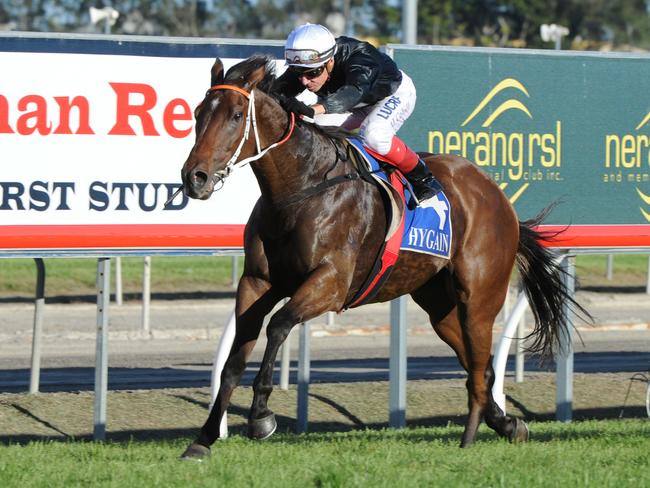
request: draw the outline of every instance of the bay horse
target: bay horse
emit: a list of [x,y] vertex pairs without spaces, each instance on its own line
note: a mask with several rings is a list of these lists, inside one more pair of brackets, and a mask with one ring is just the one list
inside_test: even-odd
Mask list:
[[[254,396],[248,419],[248,437],[263,440],[276,430],[275,416],[267,404],[272,388],[272,373],[279,348],[295,325],[315,318],[328,311],[341,311],[367,279],[387,231],[386,212],[377,186],[352,176],[357,172],[341,150],[341,141],[317,126],[296,120],[281,107],[273,93],[275,60],[264,56],[254,56],[233,66],[225,75],[222,62],[217,58],[211,70],[211,87],[196,110],[196,140],[181,171],[184,193],[193,199],[207,199],[237,165],[250,163],[262,193],[247,222],[244,238],[245,265],[236,293],[236,336],[223,370],[217,398],[196,440],[183,453],[182,458],[206,457],[219,434],[219,424],[263,326],[263,320],[284,297],[289,300],[272,315],[265,330],[268,340],[261,365],[253,385]],[[451,206],[453,241],[449,260],[415,252],[401,252],[393,271],[372,302],[384,302],[408,293],[428,314],[433,330],[454,350],[467,375],[469,411],[460,447],[472,445],[482,418],[496,433],[513,441],[528,440],[528,428],[523,420],[503,414],[491,395],[494,376],[491,361],[492,326],[504,302],[515,261],[536,319],[531,349],[549,355],[566,327],[564,303],[573,303],[552,254],[539,243],[545,236],[534,229],[544,216],[520,223],[511,204],[493,180],[467,159],[453,155],[421,155],[444,188]]]

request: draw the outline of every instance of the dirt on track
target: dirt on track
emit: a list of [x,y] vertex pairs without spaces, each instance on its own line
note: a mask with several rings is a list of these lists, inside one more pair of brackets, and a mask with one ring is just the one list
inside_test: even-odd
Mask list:
[[[142,440],[193,437],[206,418],[210,392],[207,387],[157,390],[111,391],[108,395],[107,439],[115,441],[134,439]],[[93,392],[78,393],[0,394],[0,443],[21,443],[43,439],[76,440],[93,438]],[[387,428],[389,382],[358,382],[354,383],[312,384],[309,391],[309,432],[353,430]],[[623,418],[642,418],[646,416],[645,406],[646,382],[630,381],[630,373],[603,374],[576,374],[574,380],[574,420],[591,419],[611,419],[619,417],[628,388],[630,392]],[[445,425],[449,423],[463,424],[467,400],[464,379],[409,381],[407,388],[407,426]],[[551,373],[528,374],[523,384],[506,381],[507,413],[532,421],[551,421],[555,415],[555,375]],[[276,414],[280,431],[293,431],[295,427],[297,392],[293,384],[287,392],[276,388],[270,400],[270,407]],[[228,417],[231,435],[244,434],[247,413],[252,399],[251,387],[240,387],[234,393]],[[534,425],[531,434],[534,440]]]
[[[111,314],[110,365],[125,368],[153,368],[163,372],[180,364],[209,365],[224,323],[232,310],[232,303],[225,300],[203,301],[154,302],[152,310],[152,331],[146,335],[139,331],[141,309],[135,304],[114,307]],[[210,393],[208,388],[108,391],[107,434],[108,440],[192,437],[206,419]],[[9,443],[45,439],[83,439],[92,438],[94,399],[92,391],[35,394],[0,393],[0,442]],[[388,381],[355,381],[334,383],[311,383],[309,390],[309,431],[329,431],[388,427]],[[650,296],[644,293],[614,294],[600,292],[581,294],[580,299],[596,317],[595,332],[583,332],[585,345],[576,340],[576,352],[595,352],[628,351],[645,354],[650,348]],[[335,326],[317,323],[312,326],[312,361],[323,355],[320,349],[327,349],[327,358],[385,358],[388,350],[389,304],[378,304],[353,310],[337,317]],[[93,304],[48,306],[45,326],[43,368],[90,368],[94,366],[96,309]],[[603,369],[587,374],[574,374],[574,419],[618,418],[628,389],[631,385],[624,417],[645,417],[646,382],[630,381],[633,371],[648,371],[645,362],[640,369],[618,369],[621,373],[605,373]],[[467,410],[467,395],[464,378],[411,380],[407,384],[407,426],[462,424]],[[33,306],[18,304],[5,304],[0,307],[0,368],[7,373],[28,376]],[[515,384],[511,376],[506,378],[507,411],[528,420],[545,421],[555,419],[555,373],[527,372],[524,383]],[[409,357],[453,357],[453,352],[432,333],[426,316],[414,306],[408,308],[409,326]],[[287,392],[275,387],[269,406],[276,412],[280,431],[294,431],[296,415],[296,390],[293,384]],[[234,393],[228,419],[234,433],[243,432],[252,398],[251,387],[240,387]],[[254,355],[253,360],[259,360],[264,343],[262,337]],[[599,330],[610,330],[603,340],[597,341]]]

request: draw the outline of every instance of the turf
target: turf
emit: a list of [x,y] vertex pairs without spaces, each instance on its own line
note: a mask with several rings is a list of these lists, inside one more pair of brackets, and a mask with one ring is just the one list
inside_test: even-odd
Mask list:
[[371,430],[342,433],[320,433],[300,435],[281,434],[263,442],[256,442],[237,436],[217,443],[210,458],[201,463],[179,461],[178,456],[189,440],[144,442],[132,441],[102,443],[66,442],[35,442],[20,446],[0,446],[0,485],[4,487],[141,486],[317,487],[347,487],[490,486],[637,487],[650,485],[650,450],[648,444],[650,425],[647,420],[586,421],[567,424],[552,422],[535,423],[531,426],[536,433],[530,443],[513,445],[497,438],[482,428],[477,442],[471,449],[461,450],[456,446],[461,430],[458,426],[419,428],[400,430]]

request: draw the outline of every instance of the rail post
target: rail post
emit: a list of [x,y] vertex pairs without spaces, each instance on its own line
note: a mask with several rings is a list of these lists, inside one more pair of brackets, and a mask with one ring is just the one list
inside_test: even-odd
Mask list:
[[[564,422],[570,422],[572,418],[573,381],[574,359],[573,336],[573,326],[572,313],[569,304],[565,304],[565,315],[567,318],[565,333],[561,334],[555,360],[557,365],[556,378],[556,420]],[[560,264],[562,268],[566,287],[568,292],[573,296],[575,288],[575,258],[571,256],[563,260]]]
[[406,346],[407,340],[406,301],[406,296],[402,296],[391,301],[390,306],[390,319],[391,323],[390,342],[389,373],[389,425],[393,428],[403,428],[406,424],[406,393],[407,371],[407,350]]
[[93,440],[105,440],[107,413],[108,350],[108,336],[110,291],[110,258],[99,258],[97,270],[97,324],[95,378],[94,391],[95,395],[94,402],[94,421]]
[[44,304],[45,279],[46,275],[44,262],[42,258],[34,258],[37,269],[37,274],[35,303],[31,360],[30,379],[29,394],[38,393],[40,381],[40,370],[41,350]]

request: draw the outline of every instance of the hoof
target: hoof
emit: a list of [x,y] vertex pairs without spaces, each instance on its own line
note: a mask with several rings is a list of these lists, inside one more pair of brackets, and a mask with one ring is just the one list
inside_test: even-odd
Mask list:
[[183,460],[202,461],[206,458],[210,456],[211,450],[209,448],[197,443],[192,443],[184,452],[179,459]]
[[248,437],[255,440],[263,440],[271,436],[275,431],[277,427],[277,423],[274,414],[273,413],[263,418],[249,420],[248,427]]
[[515,418],[515,428],[509,437],[510,442],[516,443],[528,441],[529,437],[529,430],[526,423],[522,420],[518,418]]

